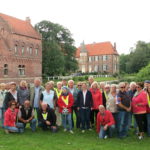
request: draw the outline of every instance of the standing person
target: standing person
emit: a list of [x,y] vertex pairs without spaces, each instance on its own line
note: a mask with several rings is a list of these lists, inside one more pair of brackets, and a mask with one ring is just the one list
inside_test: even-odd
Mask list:
[[144,90],[147,91],[147,89],[150,85],[150,80],[145,80],[144,83]]
[[45,87],[41,86],[41,80],[39,78],[35,78],[34,81],[34,85],[30,87],[30,102],[32,107],[33,107],[37,114],[38,116],[38,112],[40,104],[40,97],[43,90],[44,92],[44,88]]
[[87,85],[84,81],[82,84],[82,91],[79,91],[78,95],[77,96],[77,109],[79,110],[81,119],[81,129],[83,134],[85,131],[85,129],[90,130],[91,130],[90,125],[90,115],[91,109],[93,106],[93,101],[91,92],[87,89]]
[[75,133],[72,131],[72,118],[71,120],[72,107],[74,103],[74,100],[72,95],[69,91],[69,89],[65,86],[63,86],[62,89],[62,93],[57,102],[57,103],[59,107],[59,112],[61,113],[62,119],[62,123],[64,128],[64,132],[68,131],[67,130],[67,125],[68,127],[68,129],[71,134]]
[[117,123],[118,119],[118,114],[116,102],[117,93],[116,88],[118,87],[114,84],[112,84],[110,88],[110,93],[108,95],[108,99],[106,103],[106,109],[110,111],[112,114],[115,120],[116,128],[117,130],[118,128],[118,121]]
[[127,136],[128,132],[128,126],[130,111],[131,111],[130,98],[125,90],[125,84],[126,83],[122,82],[120,83],[119,84],[119,91],[117,95],[117,101],[116,101],[118,112],[118,130],[119,138],[123,138]]
[[12,100],[10,101],[9,102],[9,107],[6,111],[4,115],[4,127],[5,131],[7,134],[11,132],[16,132],[20,133],[24,132],[24,127],[22,123],[18,123],[16,122],[17,120],[18,109],[16,107],[16,103],[17,105],[16,101]]
[[55,94],[53,90],[51,90],[51,86],[49,82],[48,81],[45,85],[45,89],[41,94],[40,101],[43,102],[47,103],[48,104],[50,108],[55,109],[55,96],[54,98]]
[[99,138],[106,139],[108,136],[111,137],[113,136],[113,132],[115,128],[115,122],[111,112],[109,110],[105,110],[105,107],[102,105],[99,106],[99,111],[97,117],[97,131],[99,134]]
[[143,90],[144,86],[145,85],[141,82],[138,82],[137,85],[137,91],[132,99],[132,110],[136,120],[137,126],[138,124],[139,131],[139,135],[138,137],[140,140],[143,139],[144,133],[145,132],[147,131],[147,121],[146,114],[148,102],[147,97],[147,93]]
[[56,116],[54,110],[49,107],[49,105],[44,102],[41,103],[41,108],[39,110],[39,116],[38,114],[40,123],[39,127],[40,126],[43,130],[47,130],[50,129],[53,133],[57,131],[56,120]]
[[62,92],[62,82],[57,82],[57,88],[55,88],[56,93],[57,97],[56,106],[56,110],[55,111],[57,120],[56,118],[56,124],[59,126],[63,125],[62,124],[61,114],[59,112],[59,108],[57,102]]
[[78,82],[77,85],[78,92],[79,91],[83,90],[82,89],[82,82]]
[[67,80],[66,79],[62,79],[62,86],[67,86]]
[[98,86],[98,83],[95,81],[94,81],[91,86],[90,91],[92,95],[93,101],[93,106],[91,112],[90,121],[91,119],[91,125],[93,128],[95,124],[96,125],[97,112],[98,114],[99,110],[99,107],[98,109],[99,105],[102,105],[102,94]]
[[150,136],[150,86],[148,86],[147,89],[147,98],[148,102],[147,109],[147,131],[149,138]]
[[75,113],[76,119],[76,128],[80,128],[80,116],[79,118],[80,115],[78,110],[77,109],[76,103],[77,99],[77,95],[79,91],[78,90],[74,85],[74,81],[73,80],[69,80],[68,82],[68,86],[69,92],[73,95],[74,101],[74,103],[72,107],[72,117],[71,115],[72,119],[72,126],[74,127],[73,113]]
[[105,86],[106,85],[105,82],[100,82],[100,88],[101,92],[104,92]]
[[[17,102],[18,103],[18,93],[16,89],[16,83],[15,82],[11,82],[10,85],[10,89],[6,94],[4,101],[4,108],[5,110],[9,107],[8,104],[11,100],[13,100]],[[17,105],[18,105],[19,104],[17,104]]]
[[34,111],[32,107],[30,105],[30,101],[29,100],[25,100],[23,105],[19,108],[18,117],[18,121],[22,123],[23,123],[25,129],[27,123],[29,123],[31,128],[33,132],[36,130],[36,119],[34,117]]
[[24,80],[23,79],[20,83],[20,85],[18,89],[17,88],[18,96],[18,101],[19,105],[23,105],[25,100],[29,100],[30,98],[30,97],[29,93],[30,95],[27,82]]
[[93,76],[89,76],[88,81],[88,89],[90,89],[92,84],[94,81],[94,77]]
[[104,88],[104,91],[102,93],[102,98],[104,107],[106,108],[106,104],[108,97],[108,95],[110,91],[110,85],[108,84],[106,84]]
[[5,97],[7,91],[5,90],[6,84],[5,83],[1,83],[0,86],[0,117],[1,123],[1,127],[3,127],[4,115],[4,106],[3,105]]

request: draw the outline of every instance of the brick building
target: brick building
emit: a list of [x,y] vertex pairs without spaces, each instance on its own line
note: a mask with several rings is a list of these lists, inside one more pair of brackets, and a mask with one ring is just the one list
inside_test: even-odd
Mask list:
[[118,73],[119,71],[119,57],[118,53],[116,49],[116,45],[114,42],[114,46],[109,42],[96,43],[84,45],[84,41],[78,49],[77,48],[76,54],[76,58],[78,62],[79,66],[79,71],[83,72],[81,73],[90,72],[88,73],[92,72],[107,73],[111,74]]
[[0,82],[8,82],[13,81],[18,82],[23,79],[27,80],[29,82],[33,82],[34,77],[40,77],[41,79],[42,73],[42,51],[41,36],[32,26],[30,22],[30,18],[28,16],[25,21],[16,18],[0,13]]

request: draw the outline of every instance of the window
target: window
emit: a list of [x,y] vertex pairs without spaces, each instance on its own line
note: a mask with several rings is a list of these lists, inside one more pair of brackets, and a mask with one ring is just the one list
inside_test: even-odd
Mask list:
[[95,61],[98,61],[98,56],[95,56]]
[[21,75],[25,75],[25,65],[19,65],[18,68],[18,74]]
[[94,70],[96,72],[98,72],[98,65],[95,65]]
[[4,75],[8,75],[8,64],[4,64]]
[[92,60],[90,56],[89,57],[89,62],[93,61]]
[[29,47],[27,47],[27,53],[29,53]]
[[103,71],[107,71],[108,70],[108,66],[104,64],[103,67]]
[[24,54],[24,45],[22,48],[22,54]]
[[30,54],[32,54],[32,47],[30,47],[29,52],[30,50]]
[[89,65],[89,72],[92,72],[92,67],[93,66]]
[[108,57],[107,55],[103,55],[103,61],[105,61],[109,58]]
[[18,46],[16,44],[14,48],[15,54],[19,53],[18,52]]
[[35,49],[35,54],[38,55],[38,48]]

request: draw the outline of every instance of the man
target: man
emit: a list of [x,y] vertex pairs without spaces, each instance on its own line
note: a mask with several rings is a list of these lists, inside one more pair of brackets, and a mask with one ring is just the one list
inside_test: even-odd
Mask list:
[[94,81],[94,77],[93,76],[89,76],[88,81],[89,82],[88,85],[88,89],[92,87],[91,86]]
[[72,119],[72,126],[74,127],[73,112],[75,112],[76,118],[76,128],[80,128],[80,115],[78,110],[77,109],[76,105],[77,95],[79,91],[74,85],[74,81],[73,80],[69,80],[68,82],[68,86],[69,92],[73,95],[74,101],[74,105],[73,103],[72,109],[73,113],[72,111],[72,117],[71,115]]
[[99,105],[99,111],[97,117],[97,131],[99,134],[99,138],[105,139],[109,136],[110,137],[112,137],[114,129],[115,129],[115,122],[111,112],[107,110],[104,109],[106,108],[102,105]]
[[81,120],[81,128],[83,134],[85,131],[85,129],[91,130],[90,125],[90,115],[91,109],[93,105],[93,101],[91,92],[88,90],[87,89],[87,85],[84,81],[82,84],[82,90],[80,91],[79,92],[77,96],[77,99],[76,104],[78,111],[79,109]]
[[39,78],[35,78],[34,82],[34,86],[31,86],[30,89],[30,101],[31,105],[34,109],[35,110],[36,110],[37,115],[38,113],[38,112],[40,104],[40,97],[43,90],[44,92],[44,88],[45,87],[41,86],[41,80]]
[[39,122],[40,120],[39,126],[44,130],[48,130],[48,129],[52,131],[53,133],[57,131],[56,120],[56,116],[53,109],[50,108],[47,103],[42,102],[41,105],[41,109],[39,111],[39,116],[38,114],[39,118]]
[[36,130],[36,119],[34,117],[34,111],[32,107],[30,105],[30,101],[29,100],[25,100],[24,103],[25,104],[21,106],[18,113],[18,121],[24,124],[24,128],[25,128],[27,123],[30,123],[30,126],[33,132]]
[[117,95],[117,101],[116,101],[118,112],[118,130],[119,138],[123,138],[127,136],[128,128],[129,117],[131,109],[131,103],[130,98],[125,90],[125,84],[126,83],[122,82],[120,83],[119,84],[119,91]]

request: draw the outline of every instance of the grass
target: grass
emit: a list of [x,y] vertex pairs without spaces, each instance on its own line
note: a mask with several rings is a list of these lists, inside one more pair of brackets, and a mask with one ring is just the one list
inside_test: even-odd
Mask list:
[[0,131],[0,150],[52,150],[135,150],[133,149],[140,150],[148,150],[150,146],[150,138],[146,137],[142,140],[140,142],[131,130],[130,135],[130,136],[124,139],[113,138],[105,140],[99,139],[96,134],[95,131],[88,131],[83,134],[80,130],[74,129],[75,133],[73,135],[67,132],[63,132],[63,129],[61,129],[56,133],[52,133],[49,131],[42,131],[41,129],[37,129],[37,130],[34,134],[28,127],[25,132],[26,133],[18,134],[15,133],[11,134],[5,134],[3,130],[1,128]]
[[97,77],[99,78],[95,78],[94,77],[95,81],[99,82],[106,81],[110,81],[117,80],[117,78],[113,77]]

